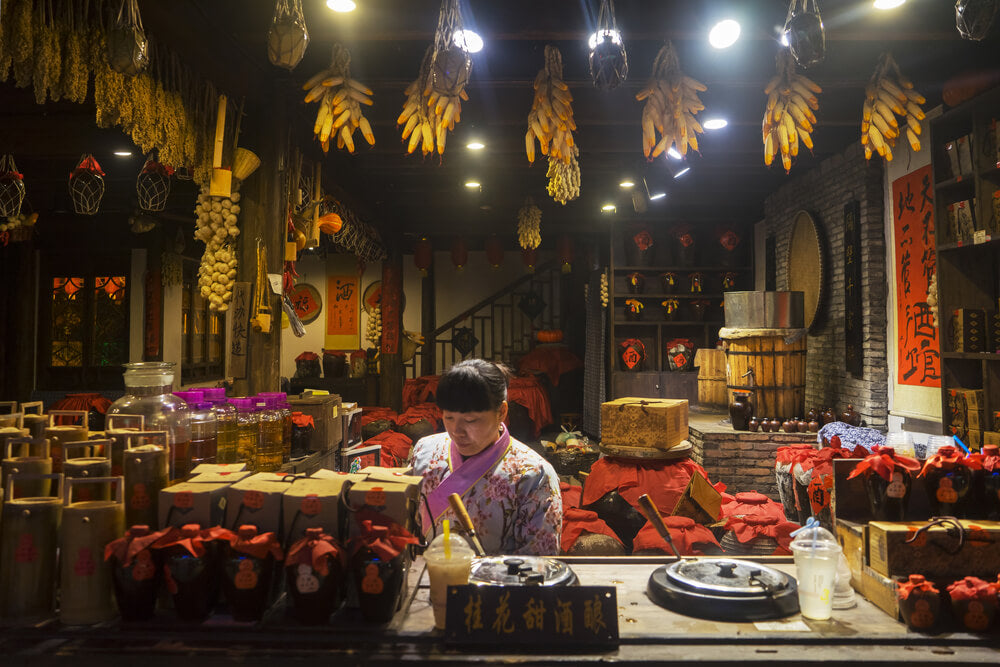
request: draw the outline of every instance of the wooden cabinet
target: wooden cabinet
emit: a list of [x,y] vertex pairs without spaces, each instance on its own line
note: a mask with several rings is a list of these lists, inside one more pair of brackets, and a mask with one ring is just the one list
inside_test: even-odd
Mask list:
[[[694,226],[632,219],[613,222],[610,234],[609,305],[609,373],[611,398],[632,396],[697,399],[696,372],[671,372],[666,350],[674,339],[687,339],[697,348],[716,347],[719,329],[724,325],[723,296],[727,290],[748,290],[753,288],[752,239],[751,229],[741,229],[732,225]],[[639,340],[647,353],[640,370],[628,370],[621,357],[623,342]],[[629,313],[631,303],[642,304],[637,317]]]
[[[1000,431],[1000,422],[994,415],[1000,408],[1000,339],[989,331],[995,327],[994,318],[1000,306],[1000,222],[997,212],[1000,207],[1000,157],[997,146],[997,123],[1000,119],[1000,92],[999,88],[980,95],[933,120],[930,131],[936,224],[939,332],[941,348],[942,413],[945,434],[956,428],[961,435],[968,426],[950,410],[949,399],[951,389],[982,389],[985,401],[977,431]],[[956,341],[952,329],[958,309],[982,309],[986,316],[985,330],[976,351],[968,351]]]

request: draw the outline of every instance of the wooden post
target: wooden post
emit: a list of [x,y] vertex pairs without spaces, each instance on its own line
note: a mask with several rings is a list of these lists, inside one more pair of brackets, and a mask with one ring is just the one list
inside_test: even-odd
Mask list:
[[402,253],[397,243],[392,243],[388,249],[388,256],[383,262],[382,288],[381,295],[382,339],[380,355],[380,401],[397,412],[402,410],[403,366],[400,340],[402,333],[401,309],[402,293]]
[[436,288],[435,271],[433,261],[427,271],[427,276],[421,280],[422,301],[421,326],[425,342],[422,348],[420,375],[431,375],[436,373],[436,342],[434,333],[436,329],[436,311],[435,294]]

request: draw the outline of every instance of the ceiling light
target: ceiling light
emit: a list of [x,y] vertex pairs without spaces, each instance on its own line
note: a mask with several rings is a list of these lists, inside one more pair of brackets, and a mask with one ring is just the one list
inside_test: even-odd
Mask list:
[[469,53],[476,53],[482,50],[484,43],[481,37],[473,31],[469,30],[462,30],[456,32],[454,36],[454,41],[457,46]]
[[873,5],[874,9],[885,10],[892,9],[904,4],[905,0],[874,0]]
[[327,0],[326,4],[328,8],[336,12],[343,13],[354,11],[356,8],[356,3],[352,0]]
[[129,157],[132,155],[131,151],[119,150],[121,151],[114,151],[113,155],[120,157]]
[[606,213],[614,212],[616,210],[616,206],[614,204],[610,203],[605,203],[601,208],[602,211]]
[[473,180],[465,181],[465,187],[470,189],[481,188],[481,183],[477,181]]
[[469,150],[481,150],[485,148],[485,144],[481,142],[477,141],[471,141],[465,146]]
[[664,192],[657,192],[659,193],[650,194],[649,197],[650,200],[657,200],[666,197],[666,193]]
[[784,47],[788,47],[789,45],[788,36],[787,32],[782,32],[780,39],[780,44]]
[[706,120],[703,124],[704,129],[710,130],[714,130],[721,129],[727,126],[728,122],[724,119],[720,118],[711,118],[713,119]]
[[682,159],[682,155],[672,146],[666,152],[668,156],[676,160]]
[[731,19],[727,19],[717,23],[711,30],[709,34],[709,42],[714,48],[721,49],[727,48],[733,45],[739,38],[741,29],[740,24],[736,21]]
[[635,184],[633,181],[627,179],[620,182],[619,187],[623,189],[629,189],[633,188]]
[[682,176],[690,171],[690,167],[685,166],[681,168],[678,172],[673,175],[675,179],[676,179]]
[[588,40],[588,45],[590,50],[594,50],[600,41],[602,41],[606,38],[610,38],[611,42],[619,45],[622,43],[620,31],[616,30],[603,30],[601,31],[592,33]]

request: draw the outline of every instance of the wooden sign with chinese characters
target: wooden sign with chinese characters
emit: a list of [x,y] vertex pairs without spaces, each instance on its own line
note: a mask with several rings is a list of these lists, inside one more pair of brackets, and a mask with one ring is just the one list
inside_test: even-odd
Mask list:
[[929,285],[936,270],[935,228],[931,166],[928,165],[892,182],[892,199],[894,226],[896,301],[897,305],[896,322],[898,345],[897,384],[940,388],[941,374],[939,328],[934,326],[933,317],[927,299]]
[[157,361],[162,360],[162,275],[160,269],[157,268],[146,273],[144,288],[145,302],[144,309],[144,342],[143,361]]
[[337,350],[351,350],[359,348],[360,338],[360,280],[358,274],[329,275],[327,286],[327,322],[325,348]]
[[451,644],[503,647],[504,652],[515,647],[535,648],[613,646],[619,644],[619,633],[616,589],[612,586],[465,586],[449,586],[446,622],[446,641]]
[[863,310],[861,256],[860,203],[857,199],[844,205],[844,240],[845,338],[846,370],[855,378],[863,378]]
[[251,286],[249,282],[236,282],[233,288],[233,295],[229,310],[232,330],[228,364],[228,376],[238,379],[247,377],[247,365],[249,322],[249,318],[251,307]]
[[402,278],[400,271],[390,262],[386,262],[383,267],[383,273],[381,299],[381,316],[382,330],[381,353],[385,355],[397,354],[400,350],[400,337]]

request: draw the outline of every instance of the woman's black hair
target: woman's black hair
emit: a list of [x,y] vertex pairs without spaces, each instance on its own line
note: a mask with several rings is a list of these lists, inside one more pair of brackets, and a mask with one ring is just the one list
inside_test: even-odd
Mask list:
[[508,381],[510,374],[507,368],[499,364],[479,359],[469,359],[461,362],[452,367],[441,376],[435,394],[436,404],[443,410],[455,412],[479,412],[500,409],[501,405],[507,398]]

